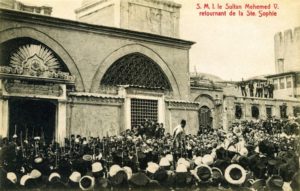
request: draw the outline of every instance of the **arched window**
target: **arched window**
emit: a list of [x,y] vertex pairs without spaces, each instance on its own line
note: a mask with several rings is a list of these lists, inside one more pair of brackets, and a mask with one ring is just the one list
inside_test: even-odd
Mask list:
[[252,106],[251,109],[252,117],[258,119],[259,117],[259,110],[257,106]]
[[106,72],[101,81],[101,85],[108,86],[127,85],[135,87],[140,87],[145,88],[156,89],[171,90],[171,86],[166,76],[159,66],[153,60],[142,54],[138,53],[132,53],[121,58],[111,65],[109,69]]

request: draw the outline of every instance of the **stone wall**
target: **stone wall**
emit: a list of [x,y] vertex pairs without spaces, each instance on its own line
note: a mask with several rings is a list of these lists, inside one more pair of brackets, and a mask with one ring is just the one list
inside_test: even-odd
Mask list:
[[179,125],[182,119],[186,120],[187,122],[186,129],[185,129],[187,134],[197,134],[199,127],[198,112],[199,104],[194,102],[176,101],[175,101],[170,100],[166,102],[165,118],[166,124],[166,132],[172,133],[174,128],[178,125]]
[[290,30],[283,31],[285,32],[283,33],[280,32],[276,34],[274,38],[275,43],[275,63],[276,73],[280,73],[292,71],[300,71],[300,27],[296,27],[293,32],[290,28]]
[[70,104],[67,115],[70,117],[68,123],[69,134],[80,134],[83,136],[98,136],[100,137],[108,135],[117,135],[124,130],[121,126],[122,125],[121,118],[121,108],[117,106],[105,105],[82,104],[78,104],[74,103],[71,108]]
[[179,20],[180,14],[179,12],[181,5],[171,1],[153,0],[105,0],[107,1],[99,0],[95,0],[93,1],[89,1],[89,3],[83,3],[82,7],[76,10],[77,18],[79,21],[93,24],[117,27],[127,29],[155,34],[172,37],[179,38]]
[[189,70],[188,52],[192,42],[155,36],[148,34],[125,31],[120,29],[116,29],[94,26],[66,20],[48,17],[40,17],[42,16],[7,11],[2,13],[1,17],[0,36],[0,43],[8,41],[12,39],[25,37],[34,39],[46,45],[58,55],[67,67],[71,74],[76,76],[76,90],[80,92],[98,92],[100,80],[110,65],[120,58],[128,54],[138,52],[147,56],[159,65],[166,75],[172,86],[172,99],[187,100],[189,99]]
[[[258,119],[265,119],[267,118],[267,114],[266,109],[268,107],[272,108],[272,116],[274,116],[278,119],[282,118],[281,117],[280,112],[280,106],[285,105],[287,106],[287,112],[286,110],[287,117],[294,117],[294,107],[300,106],[299,105],[299,101],[293,100],[268,99],[262,98],[249,98],[241,97],[227,96],[224,98],[223,107],[223,126],[227,128],[231,123],[235,121],[250,120],[258,120],[252,117],[252,115],[251,106],[257,106],[259,110],[259,115]],[[240,119],[235,118],[235,107],[236,105],[240,105],[242,109],[242,115]]]
[[192,87],[191,90],[191,101],[192,101],[199,104],[198,113],[202,106],[206,106],[211,110],[211,114],[213,119],[213,128],[221,128],[223,124],[222,121],[222,107],[223,91],[220,89],[212,89],[197,87]]

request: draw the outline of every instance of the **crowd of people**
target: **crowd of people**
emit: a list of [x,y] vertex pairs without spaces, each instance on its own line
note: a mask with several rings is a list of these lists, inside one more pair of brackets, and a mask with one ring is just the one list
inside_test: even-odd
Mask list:
[[299,166],[299,124],[294,121],[285,121],[271,119],[257,122],[245,121],[233,124],[227,132],[221,129],[204,129],[197,135],[190,135],[185,132],[186,121],[182,120],[172,133],[165,133],[163,125],[148,121],[139,126],[123,132],[119,136],[89,137],[83,137],[79,135],[72,135],[61,145],[55,142],[47,143],[37,136],[26,138],[15,135],[10,138],[2,138],[0,150],[1,163],[0,170],[0,189],[35,189],[64,190],[68,189],[95,190],[144,190],[148,189],[159,190],[265,190],[278,190],[291,191],[300,189]]
[[274,84],[270,82],[265,82],[257,81],[255,82],[251,80],[246,82],[247,81],[242,80],[239,85],[241,89],[242,96],[243,96],[247,97],[248,95],[251,97],[271,98],[273,98],[274,86]]

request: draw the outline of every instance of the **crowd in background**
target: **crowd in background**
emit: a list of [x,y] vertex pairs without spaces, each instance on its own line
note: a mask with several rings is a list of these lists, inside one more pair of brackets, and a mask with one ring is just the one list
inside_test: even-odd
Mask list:
[[239,84],[239,86],[241,89],[242,96],[248,97],[246,96],[254,97],[269,98],[273,98],[274,86],[274,84],[270,82],[256,81],[251,81],[253,80],[248,81],[244,81],[242,80]]
[[[94,190],[143,190],[147,189],[158,190],[270,190],[299,190],[299,124],[292,120],[276,120],[270,119],[257,122],[245,121],[233,124],[227,133],[221,129],[203,129],[196,135],[191,135],[184,132],[185,123],[179,126],[180,131],[175,131],[171,134],[164,132],[163,124],[148,121],[138,126],[124,132],[117,136],[93,137],[83,137],[79,135],[72,135],[61,145],[55,142],[46,143],[41,137],[22,137],[15,135],[10,138],[2,138],[0,154],[1,160],[0,189],[58,189],[62,190],[69,189]],[[182,133],[178,140],[178,132]],[[181,143],[176,146],[176,141]]]

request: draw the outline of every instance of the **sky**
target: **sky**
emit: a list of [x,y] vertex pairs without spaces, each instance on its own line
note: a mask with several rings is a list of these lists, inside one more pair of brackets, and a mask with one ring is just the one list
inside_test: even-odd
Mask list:
[[[192,47],[190,51],[190,72],[199,72],[213,74],[225,80],[237,80],[246,79],[253,76],[275,73],[274,42],[274,35],[278,32],[280,32],[300,26],[300,0],[172,0],[183,5],[180,14],[180,38],[197,42]],[[278,4],[279,9],[276,8],[277,16],[262,17],[254,16],[225,16],[221,17],[215,16],[199,16],[197,6],[197,2],[201,6],[206,3],[210,5],[214,4],[216,6],[218,3],[224,7],[226,3],[244,6],[247,3],[259,5]],[[75,20],[76,18],[74,10],[81,6],[81,0],[18,0],[25,3],[39,5],[48,5],[53,7],[53,12],[51,16]]]

